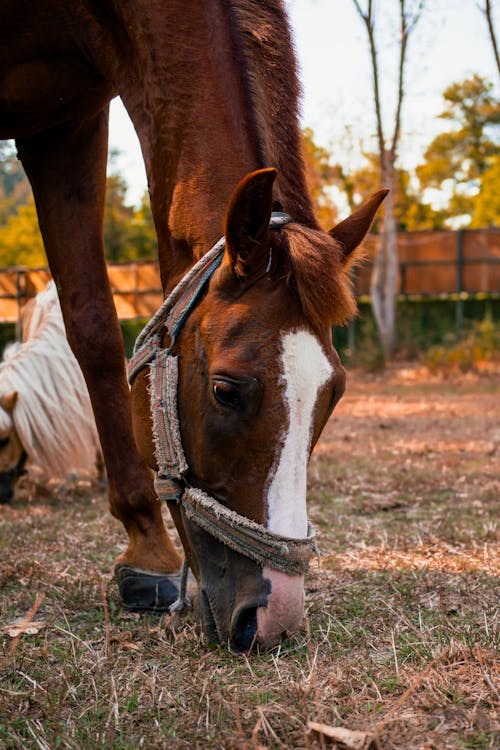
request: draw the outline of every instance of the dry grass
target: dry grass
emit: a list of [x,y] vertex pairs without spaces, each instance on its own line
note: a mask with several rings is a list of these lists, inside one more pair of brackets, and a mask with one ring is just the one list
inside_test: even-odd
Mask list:
[[205,646],[194,617],[156,619],[127,614],[121,609],[110,571],[123,537],[119,525],[108,515],[103,491],[82,487],[34,496],[27,485],[14,505],[0,508],[0,748],[226,748],[230,749],[342,747],[324,734],[307,729],[310,721],[368,734],[375,750],[434,750],[498,747],[499,664],[495,659],[498,632],[499,564],[496,531],[499,491],[498,377],[448,381],[414,379],[400,372],[388,378],[351,378],[352,384],[312,461],[310,476],[310,510],[321,531],[322,569],[312,569],[307,580],[307,616],[302,631],[275,652],[248,657]]

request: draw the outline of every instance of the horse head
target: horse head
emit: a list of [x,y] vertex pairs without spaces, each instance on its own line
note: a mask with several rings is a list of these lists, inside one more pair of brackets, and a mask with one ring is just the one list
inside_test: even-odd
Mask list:
[[[185,483],[209,497],[220,508],[228,509],[229,526],[248,519],[252,530],[266,529],[285,559],[293,540],[305,540],[309,536],[306,506],[307,461],[319,435],[344,390],[345,373],[332,342],[331,325],[344,323],[356,312],[346,269],[354,250],[364,236],[384,195],[384,190],[328,234],[289,221],[277,230],[270,229],[275,169],[254,171],[238,184],[226,212],[224,255],[199,301],[187,317],[172,348],[178,359],[178,413],[183,450],[186,458]],[[192,569],[199,582],[199,606],[206,634],[211,641],[227,643],[237,650],[247,650],[255,640],[269,648],[300,625],[303,615],[304,568],[245,553],[245,544],[210,531],[210,523],[203,523],[182,504],[169,504]],[[152,387],[144,368],[133,381],[132,394],[135,436],[146,462],[158,470],[148,391]],[[163,332],[162,346],[172,346],[168,332]],[[217,509],[211,522],[217,524]]]
[[26,458],[26,454],[16,431],[13,414],[18,398],[18,391],[13,391],[0,396],[0,504],[9,503],[14,494],[14,487],[17,480],[24,472],[24,466]]

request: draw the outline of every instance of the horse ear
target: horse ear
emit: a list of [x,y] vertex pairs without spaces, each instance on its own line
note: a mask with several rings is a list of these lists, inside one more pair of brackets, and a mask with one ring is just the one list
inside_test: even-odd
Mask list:
[[18,399],[18,391],[13,391],[0,397],[0,405],[7,413],[12,414]]
[[346,262],[351,254],[362,241],[370,228],[378,208],[389,192],[389,189],[383,189],[370,197],[361,207],[356,210],[347,218],[334,227],[329,233],[331,237],[341,244],[343,255],[343,261]]
[[240,181],[232,195],[227,210],[225,224],[226,251],[229,262],[233,271],[237,276],[245,277],[262,257],[262,250],[268,251],[264,243],[268,233],[273,201],[273,185],[277,173],[275,168],[267,168],[250,173]]

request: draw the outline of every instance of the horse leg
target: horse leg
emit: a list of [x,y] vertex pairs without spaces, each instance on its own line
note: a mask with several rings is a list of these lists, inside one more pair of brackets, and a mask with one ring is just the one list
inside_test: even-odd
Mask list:
[[126,381],[123,342],[107,277],[102,236],[108,125],[107,109],[83,123],[70,123],[17,142],[18,152],[33,188],[41,230],[51,270],[58,290],[69,343],[81,367],[89,390],[108,475],[110,512],[123,523],[128,535],[128,548],[117,560],[116,572],[124,605],[138,609],[165,609],[177,597],[176,580],[181,560],[169,537],[162,520],[161,507],[153,488],[151,473],[140,456],[133,435],[128,385]]

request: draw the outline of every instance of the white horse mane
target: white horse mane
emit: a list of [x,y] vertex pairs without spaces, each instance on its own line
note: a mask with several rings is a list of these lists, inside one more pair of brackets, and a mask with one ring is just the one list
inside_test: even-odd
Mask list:
[[14,391],[19,392],[12,416],[0,406],[0,429],[7,432],[13,425],[27,454],[29,463],[37,467],[48,477],[63,480],[73,474],[96,475],[99,441],[85,381],[67,340],[55,285],[52,280],[43,292],[39,293],[23,315],[23,344],[10,344],[4,353],[4,360],[0,365],[0,398]]

